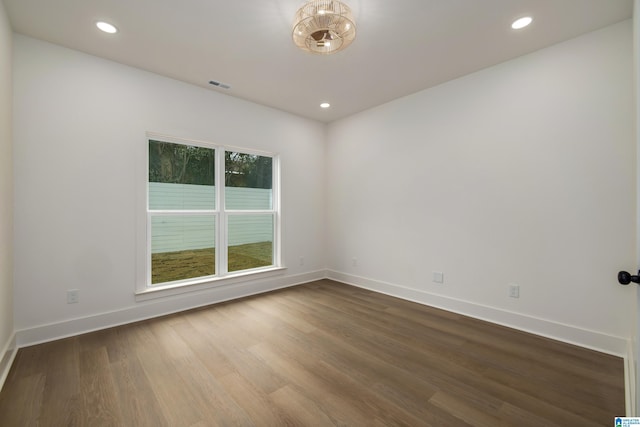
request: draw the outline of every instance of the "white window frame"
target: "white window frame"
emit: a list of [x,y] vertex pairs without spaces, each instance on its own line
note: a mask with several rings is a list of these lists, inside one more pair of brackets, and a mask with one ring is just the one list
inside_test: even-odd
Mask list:
[[[136,206],[138,210],[136,225],[137,246],[136,253],[137,264],[136,279],[136,301],[143,301],[149,299],[195,291],[278,275],[287,270],[281,265],[280,206],[280,164],[278,154],[239,147],[169,136],[147,131],[144,146],[144,170],[139,173],[142,181],[138,191]],[[216,201],[214,210],[150,210],[148,205],[149,195],[149,158],[148,149],[150,140],[176,144],[197,146],[215,150],[215,193]],[[151,218],[156,215],[169,215],[186,216],[190,215],[213,216],[215,220],[215,256],[216,270],[214,275],[181,280],[151,286]],[[224,205],[225,181],[225,151],[254,155],[272,157],[272,205],[270,210],[226,210]],[[273,260],[270,266],[230,272],[227,271],[228,248],[228,230],[227,221],[229,215],[260,215],[263,214],[273,215]]]

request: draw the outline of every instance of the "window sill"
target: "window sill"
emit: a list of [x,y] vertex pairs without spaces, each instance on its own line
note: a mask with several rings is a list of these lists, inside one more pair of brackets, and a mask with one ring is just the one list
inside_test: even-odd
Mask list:
[[150,287],[136,292],[135,297],[136,303],[153,299],[193,292],[230,285],[250,280],[260,279],[284,274],[286,267],[270,267],[272,268],[262,269],[257,271],[243,272],[235,274],[230,274],[224,277],[218,278],[209,278],[202,280],[197,280],[190,282],[170,285]]

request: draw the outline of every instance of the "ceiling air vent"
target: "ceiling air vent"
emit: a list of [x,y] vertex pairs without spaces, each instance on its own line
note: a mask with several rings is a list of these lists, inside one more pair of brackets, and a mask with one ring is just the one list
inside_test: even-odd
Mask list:
[[208,82],[210,84],[217,87],[224,89],[230,89],[231,86],[227,84],[212,80]]

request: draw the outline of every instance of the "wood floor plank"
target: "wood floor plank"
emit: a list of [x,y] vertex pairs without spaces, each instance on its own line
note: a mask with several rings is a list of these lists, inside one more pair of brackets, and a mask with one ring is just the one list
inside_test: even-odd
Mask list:
[[282,321],[304,333],[308,333],[313,331],[316,327],[306,322],[306,321],[290,311],[287,306],[278,303],[278,299],[270,296],[265,296],[265,299],[253,299],[248,302],[250,306]]
[[428,401],[432,404],[452,414],[456,417],[465,422],[478,427],[495,427],[504,423],[498,417],[490,414],[494,408],[489,411],[485,409],[481,409],[476,406],[471,404],[468,400],[462,399],[447,392],[439,391]]
[[218,379],[212,376],[196,358],[187,358],[175,364],[175,368],[179,373],[185,384],[188,384],[189,393],[194,405],[198,407],[203,414],[203,420],[213,424],[222,426],[229,425],[247,426],[252,424],[249,416],[247,412],[242,406],[243,401],[239,402],[235,401],[226,391]]
[[[190,342],[190,347],[193,353],[212,375],[219,378],[234,372],[236,372],[232,362],[216,347],[210,334],[212,331],[207,323],[206,319],[202,319],[196,312],[194,315],[189,317],[187,322],[172,326],[185,341]],[[199,329],[193,325],[201,325]]]
[[558,420],[547,419],[537,414],[527,411],[520,407],[515,406],[509,403],[505,402],[500,411],[500,417],[503,421],[504,425],[510,426],[527,427],[553,426],[557,425]]
[[46,378],[42,409],[40,416],[43,425],[58,425],[81,426],[86,408],[81,393],[80,366],[80,346],[77,338],[73,337],[36,346],[42,349],[47,355],[44,367],[46,368]]
[[44,374],[34,374],[34,375],[23,377],[16,379],[14,385],[15,391],[13,395],[5,394],[0,395],[0,408],[11,408],[11,410],[0,411],[0,425],[7,426],[28,426],[40,424],[45,380]]
[[252,426],[488,426],[549,427],[610,425],[613,417],[624,414],[624,363],[619,358],[328,280],[320,280],[303,285],[26,348],[20,348],[0,396],[0,423],[3,427],[42,426]]
[[180,376],[175,367],[168,358],[152,349],[147,350],[139,349],[138,355],[153,392],[160,405],[163,418],[167,420],[170,426],[189,426],[205,420],[205,411],[197,405],[188,386]]
[[271,393],[271,397],[275,403],[279,407],[295,420],[295,425],[306,426],[331,426],[335,425],[331,420],[330,416],[318,407],[317,403],[307,398],[292,387],[287,385]]
[[[464,345],[467,351],[483,363],[488,364],[493,363],[493,366],[527,374],[532,378],[540,378],[546,375],[552,379],[560,373],[571,379],[570,384],[576,384],[583,378],[597,379],[604,386],[616,387],[619,377],[624,374],[623,367],[616,364],[615,370],[611,368],[609,363],[601,363],[611,356],[601,354],[600,362],[596,363],[575,357],[562,357],[564,356],[546,346],[541,346],[536,343],[522,344],[517,342],[516,338],[522,334],[512,333],[514,339],[504,343],[500,342],[498,349],[495,341],[479,342],[469,342]],[[527,366],[526,370],[521,369],[523,365]],[[590,353],[590,351],[583,349],[584,353]],[[522,350],[529,347],[528,351]],[[585,391],[589,390],[580,388]]]
[[265,364],[249,352],[248,348],[255,344],[254,339],[236,339],[236,337],[247,335],[233,328],[234,333],[226,333],[223,329],[211,330],[208,328],[206,323],[194,319],[194,325],[206,336],[210,337],[210,344],[219,352],[224,355],[231,364],[234,370],[245,376],[252,383],[266,393],[274,391],[288,384],[283,378],[269,366]]
[[6,379],[6,382],[18,381],[19,379],[39,374],[43,374],[46,369],[45,361],[47,356],[45,351],[39,346],[34,346],[30,347],[24,348],[18,351],[14,359],[12,366]]
[[[272,338],[273,349],[281,353],[273,359],[277,362],[287,360],[286,354],[292,354],[295,359],[288,358],[292,363],[301,364],[309,371],[323,372],[320,380],[328,380],[335,391],[332,393],[340,393],[346,389],[352,391],[349,396],[344,396],[344,402],[348,402],[350,406],[356,406],[360,403],[352,396],[361,396],[365,406],[361,408],[363,412],[373,414],[379,419],[384,419],[392,425],[442,425],[442,423],[429,424],[426,420],[432,419],[432,414],[423,411],[424,405],[436,390],[413,374],[383,362],[351,345],[334,340],[330,335],[321,335],[321,331],[317,330],[310,336],[301,335],[291,331]],[[318,379],[303,378],[302,384],[317,384]],[[300,350],[295,351],[296,346],[310,352],[307,356],[300,354]],[[282,366],[283,372],[292,370],[291,364]],[[357,384],[357,387],[348,387],[347,384]]]
[[263,391],[257,388],[242,376],[236,372],[232,372],[222,377],[220,381],[226,391],[234,400],[240,404],[243,402],[251,402],[251,405],[244,405],[247,413],[254,425],[279,426],[297,426],[296,421],[284,410],[276,405],[269,395]]
[[83,401],[83,408],[91,408],[82,412],[81,425],[102,426],[119,426],[124,424],[115,386],[112,379],[106,347],[81,351],[79,360],[80,366],[80,390]]
[[155,395],[151,385],[137,356],[133,355],[110,363],[110,367],[116,389],[116,393],[118,397],[123,420],[130,420],[134,425],[149,426],[156,426],[161,427],[169,425],[163,414],[162,408]]
[[[615,390],[609,387],[601,386],[594,387],[590,381],[586,379],[571,384],[571,379],[559,374],[552,380],[548,379],[528,378],[519,374],[490,367],[483,375],[487,378],[542,401],[552,404],[563,402],[563,406],[574,413],[587,419],[606,419],[610,414],[602,409],[601,405],[588,404],[585,402],[601,402],[605,407],[617,401],[624,400],[624,393],[620,390]],[[582,393],[582,388],[589,388],[589,393]],[[601,389],[601,394],[593,393],[596,389]],[[558,387],[559,382],[564,384],[562,388]],[[572,392],[567,394],[569,387]]]
[[275,346],[268,343],[265,343],[252,347],[251,351],[279,371],[284,373],[290,384],[297,385],[297,389],[308,398],[318,403],[327,415],[335,422],[342,425],[368,425],[371,421],[371,408],[365,404],[362,399],[369,395],[369,391],[364,391],[358,386],[354,387],[352,382],[338,380],[323,366],[315,361],[313,357],[301,358],[292,358],[290,352],[286,346]]

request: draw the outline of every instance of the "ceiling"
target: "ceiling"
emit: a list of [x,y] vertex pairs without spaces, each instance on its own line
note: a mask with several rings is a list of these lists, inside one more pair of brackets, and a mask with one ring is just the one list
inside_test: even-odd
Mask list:
[[[294,46],[291,35],[293,16],[304,0],[2,0],[16,32],[102,57],[223,93],[320,121],[329,122],[591,31],[632,17],[632,0],[344,0],[353,10],[357,27],[356,40],[345,50],[329,56],[319,56],[303,52]],[[513,19],[530,14],[534,19],[533,25],[515,32],[510,26]],[[94,25],[97,20],[107,20],[119,28],[118,34],[110,35],[98,31]],[[230,85],[230,89],[217,88],[209,84],[212,79]],[[331,102],[331,108],[325,110],[318,107],[321,102]]]

